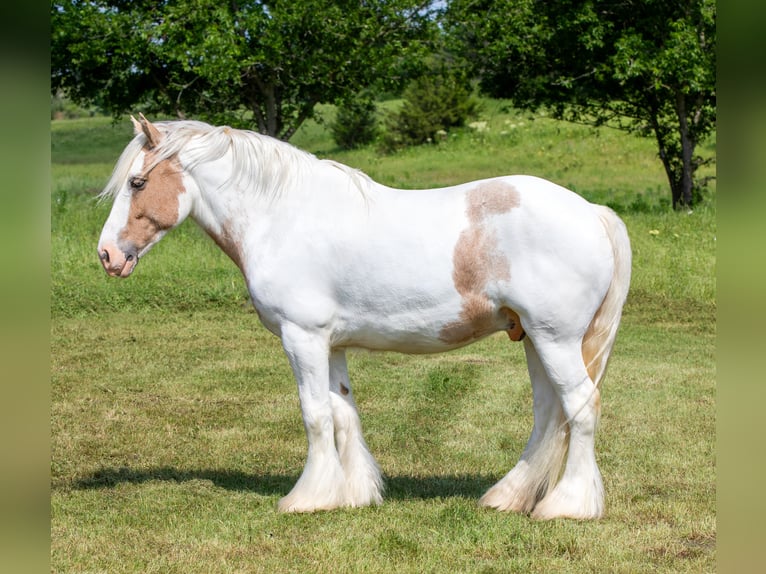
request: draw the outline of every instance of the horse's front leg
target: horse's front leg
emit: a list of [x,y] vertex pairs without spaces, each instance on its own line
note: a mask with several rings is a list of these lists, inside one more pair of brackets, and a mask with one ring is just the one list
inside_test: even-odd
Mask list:
[[303,419],[308,441],[308,454],[303,473],[289,494],[279,501],[279,510],[285,512],[309,512],[317,510],[338,508],[347,504],[344,472],[335,446],[333,416],[330,395],[329,368],[329,346],[326,338],[291,325],[282,328],[282,342],[297,381]]
[[335,427],[335,441],[346,479],[347,504],[351,506],[364,506],[382,503],[383,482],[379,468],[368,448],[363,437],[362,429],[348,375],[345,353],[343,350],[334,350],[330,357],[330,395]]

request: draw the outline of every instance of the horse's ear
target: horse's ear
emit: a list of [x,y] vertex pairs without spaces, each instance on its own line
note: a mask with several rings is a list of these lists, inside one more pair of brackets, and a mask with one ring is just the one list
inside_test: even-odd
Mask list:
[[134,128],[135,135],[142,133],[147,137],[147,147],[151,149],[157,146],[162,138],[161,133],[153,124],[147,120],[143,114],[139,113],[139,120],[136,120],[131,114],[131,118]]
[[130,116],[134,129],[134,135],[138,135],[143,132],[141,125],[137,119],[132,115]]

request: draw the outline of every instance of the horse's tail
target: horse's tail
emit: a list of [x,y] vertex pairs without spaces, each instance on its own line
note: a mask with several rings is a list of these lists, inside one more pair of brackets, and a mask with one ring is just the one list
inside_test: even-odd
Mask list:
[[614,256],[614,267],[612,280],[602,303],[596,312],[587,330],[582,343],[582,354],[589,376],[597,388],[603,380],[611,351],[615,341],[624,303],[628,294],[631,272],[631,250],[629,238],[624,223],[610,208],[594,205],[610,240]]

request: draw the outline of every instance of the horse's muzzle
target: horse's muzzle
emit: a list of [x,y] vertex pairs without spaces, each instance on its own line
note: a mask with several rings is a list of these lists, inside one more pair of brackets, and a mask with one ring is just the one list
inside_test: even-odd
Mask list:
[[99,258],[107,274],[113,277],[117,277],[126,278],[131,274],[138,262],[138,257],[136,252],[132,250],[125,252],[113,244],[105,244],[99,247]]

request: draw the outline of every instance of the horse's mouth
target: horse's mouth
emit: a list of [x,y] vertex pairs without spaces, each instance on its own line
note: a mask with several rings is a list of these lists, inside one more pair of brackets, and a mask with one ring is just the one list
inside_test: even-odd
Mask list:
[[131,275],[138,263],[139,259],[138,256],[134,258],[129,258],[126,262],[122,269],[117,276],[121,278],[126,278]]
[[130,254],[126,257],[124,261],[115,262],[111,260],[108,252],[104,251],[100,254],[100,259],[105,272],[111,277],[127,278],[134,270],[139,260],[138,256]]

